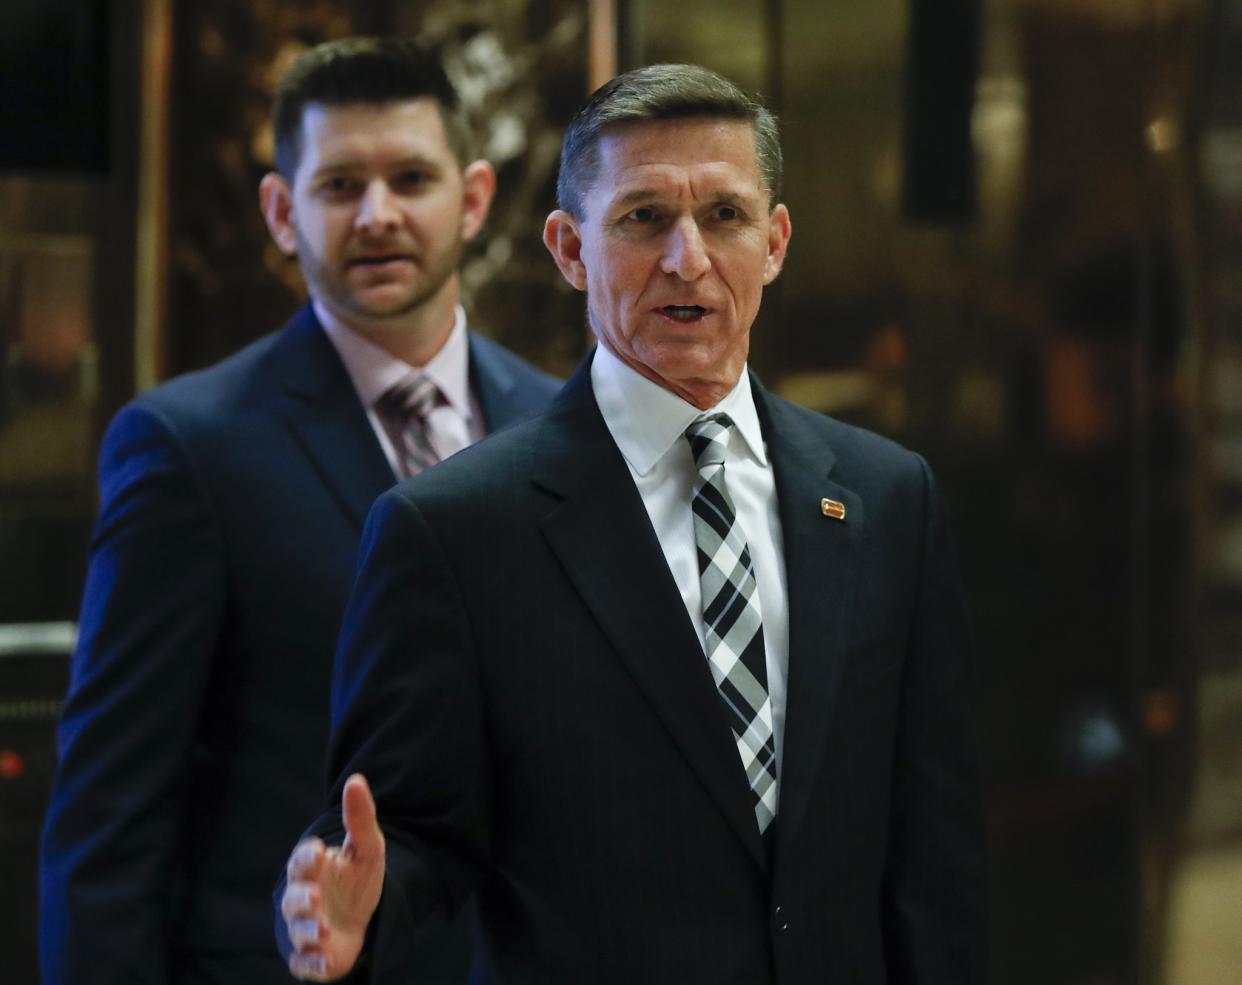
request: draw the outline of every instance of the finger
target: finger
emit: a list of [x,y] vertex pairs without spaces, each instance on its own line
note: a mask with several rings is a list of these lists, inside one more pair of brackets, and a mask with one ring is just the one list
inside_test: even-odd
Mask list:
[[317,916],[321,897],[317,886],[311,883],[299,881],[288,883],[281,899],[281,912],[287,925],[296,918]]
[[289,970],[293,977],[300,980],[315,981],[327,981],[327,965],[325,956],[317,951],[307,953],[294,953],[289,960]]
[[287,927],[291,944],[296,951],[306,953],[318,947],[326,937],[319,919],[304,917],[299,917],[287,921]]
[[312,879],[317,875],[319,866],[323,858],[325,847],[323,841],[318,838],[310,838],[299,842],[291,853],[287,865],[287,878],[289,882]]
[[384,839],[378,825],[375,803],[366,780],[361,774],[353,774],[347,781],[343,790],[342,809],[347,838],[341,852],[348,857],[355,857],[366,860],[382,857],[384,850]]

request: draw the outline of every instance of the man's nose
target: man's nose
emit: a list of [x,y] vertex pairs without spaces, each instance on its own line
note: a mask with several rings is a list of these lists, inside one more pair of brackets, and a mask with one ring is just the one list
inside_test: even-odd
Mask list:
[[399,211],[391,190],[385,181],[376,180],[369,182],[361,198],[355,224],[358,228],[386,229],[395,227],[399,221]]
[[674,274],[684,281],[696,280],[706,274],[711,265],[699,226],[692,216],[683,216],[676,221],[670,230],[665,245],[661,266],[665,273]]

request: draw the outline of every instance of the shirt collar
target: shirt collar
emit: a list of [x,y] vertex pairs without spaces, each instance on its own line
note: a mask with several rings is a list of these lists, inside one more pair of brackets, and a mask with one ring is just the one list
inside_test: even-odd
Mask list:
[[371,408],[384,393],[411,374],[412,370],[425,374],[435,382],[449,404],[469,423],[473,415],[469,393],[469,346],[464,309],[459,305],[455,307],[455,322],[445,343],[424,367],[412,367],[352,330],[330,314],[318,301],[313,301],[315,313],[342,361],[364,406]]
[[732,442],[731,452],[747,451],[760,466],[767,467],[768,460],[747,371],[745,366],[735,387],[714,407],[702,411],[629,367],[603,345],[597,345],[591,367],[592,386],[604,420],[621,453],[636,473],[645,476],[684,434],[685,430],[695,418],[708,413],[727,413],[734,422],[736,431],[743,439],[742,449]]

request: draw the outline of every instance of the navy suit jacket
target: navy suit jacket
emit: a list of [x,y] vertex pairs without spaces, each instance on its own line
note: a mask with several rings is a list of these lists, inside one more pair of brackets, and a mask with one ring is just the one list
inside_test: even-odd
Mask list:
[[[755,398],[776,481],[786,566],[789,622],[788,699],[779,811],[770,847],[758,835],[745,774],[706,660],[633,481],[601,417],[584,365],[544,415],[391,490],[373,507],[337,658],[330,762],[337,799],[346,776],[357,770],[369,778],[389,845],[385,886],[365,961],[373,982],[399,981],[418,919],[475,891],[498,973],[506,985],[685,985],[883,985],[977,985],[982,979],[980,802],[969,718],[967,650],[961,601],[934,481],[923,459],[885,439],[794,406],[755,386]],[[329,810],[312,829],[340,841],[339,810]],[[824,515],[824,497],[845,504],[844,520]]]
[[[353,576],[362,524],[374,499],[396,481],[348,375],[308,305],[283,328],[210,369],[180,377],[139,397],[116,415],[99,455],[101,506],[93,541],[69,690],[60,727],[60,757],[43,839],[40,947],[46,983],[289,982],[289,976],[271,941],[270,888],[302,826],[323,804],[331,660]],[[470,377],[490,431],[542,411],[560,384],[495,344],[472,334],[469,345]],[[410,982],[442,980],[411,975]]]

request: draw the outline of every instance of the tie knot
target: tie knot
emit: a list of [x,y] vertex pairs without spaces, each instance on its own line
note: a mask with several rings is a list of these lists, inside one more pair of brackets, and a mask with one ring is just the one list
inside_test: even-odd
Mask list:
[[695,419],[686,429],[685,436],[690,446],[697,468],[701,471],[705,468],[724,465],[729,432],[733,426],[733,422],[727,414],[717,413]]
[[435,382],[428,376],[421,374],[404,378],[384,392],[377,402],[377,407],[381,412],[397,419],[425,421],[430,412],[442,401],[442,394]]

